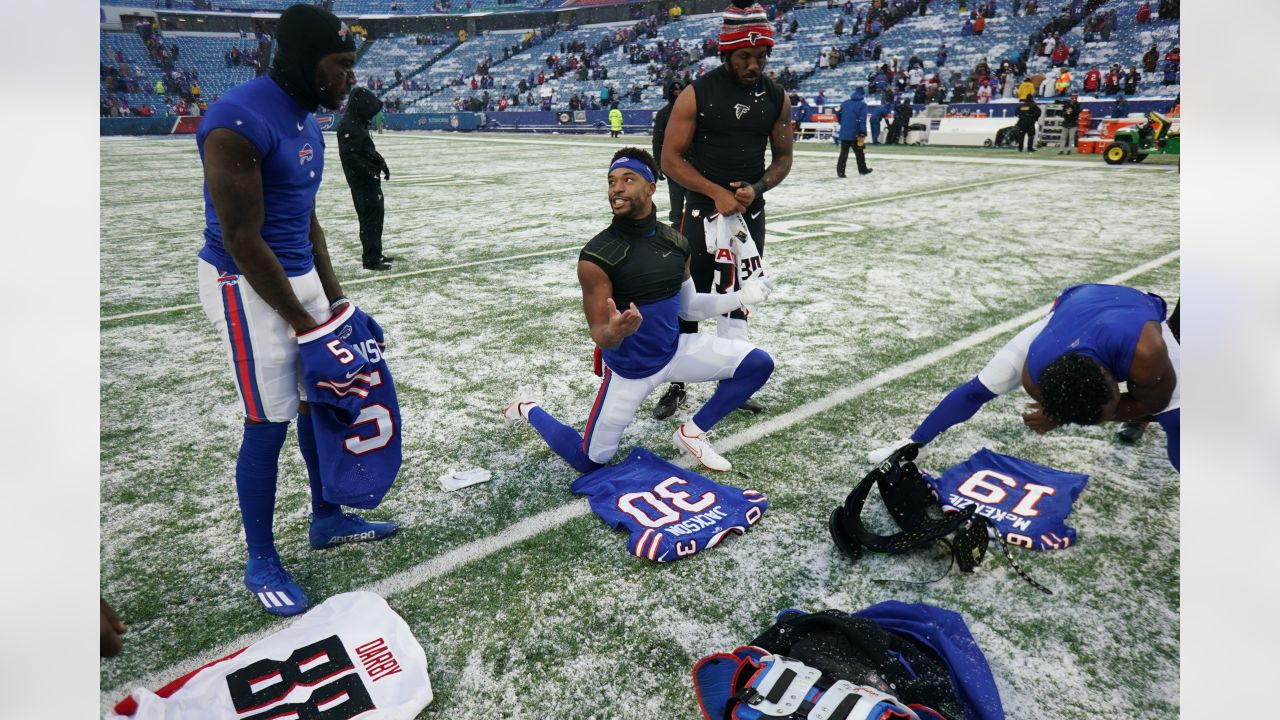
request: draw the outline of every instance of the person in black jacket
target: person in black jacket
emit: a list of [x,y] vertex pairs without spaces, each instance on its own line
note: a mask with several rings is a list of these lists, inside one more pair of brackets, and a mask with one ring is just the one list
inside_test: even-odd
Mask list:
[[[656,160],[661,158],[666,128],[674,103],[686,85],[682,80],[677,78],[670,81],[664,86],[664,98],[668,103],[654,115],[654,121],[652,147],[653,156]],[[676,181],[669,177],[659,167],[658,180],[666,179],[670,202],[668,217],[673,226],[678,224],[683,214],[685,191]]]
[[1073,94],[1068,102],[1063,105],[1062,114],[1063,129],[1062,134],[1062,148],[1058,154],[1071,154],[1076,145],[1079,119],[1082,109],[1078,99],[1078,95]]
[[1041,115],[1041,110],[1036,103],[1033,93],[1021,102],[1017,110],[1017,127],[1022,132],[1019,141],[1019,151],[1031,152],[1035,151],[1034,142],[1037,123]]
[[906,138],[911,117],[913,112],[913,108],[910,100],[904,96],[899,103],[893,107],[893,120],[890,126],[887,144],[906,144]]
[[382,237],[384,213],[384,200],[381,188],[381,178],[390,179],[390,172],[384,159],[377,151],[369,131],[372,119],[382,107],[382,101],[366,88],[357,86],[348,98],[347,111],[337,127],[339,153],[344,172],[350,188],[359,220],[363,267],[368,270],[390,270],[390,259],[382,254]]

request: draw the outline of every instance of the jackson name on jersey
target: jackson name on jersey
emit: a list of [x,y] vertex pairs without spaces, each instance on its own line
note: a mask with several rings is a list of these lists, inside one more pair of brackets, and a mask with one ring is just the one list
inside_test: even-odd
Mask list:
[[766,498],[757,491],[718,484],[699,474],[663,460],[644,448],[635,448],[623,462],[601,468],[578,479],[571,487],[572,492],[587,495],[593,511],[612,527],[629,532],[628,551],[637,557],[657,562],[678,560],[716,546],[730,533],[743,534],[760,520],[768,506]]

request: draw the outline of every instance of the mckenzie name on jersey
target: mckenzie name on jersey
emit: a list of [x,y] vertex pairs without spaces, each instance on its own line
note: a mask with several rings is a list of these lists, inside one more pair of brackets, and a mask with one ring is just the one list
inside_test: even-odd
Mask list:
[[637,557],[657,562],[667,562],[681,559],[718,545],[729,533],[743,534],[760,520],[768,506],[766,498],[758,491],[719,484],[693,471],[678,467],[643,448],[634,448],[623,462],[601,468],[579,478],[571,487],[571,492],[587,495],[592,510],[613,528],[629,532],[628,550]]
[[945,509],[962,509],[972,505],[977,505],[976,515],[990,520],[1006,542],[1037,550],[1065,548],[1075,543],[1076,530],[1065,524],[1074,502],[1087,483],[1088,475],[1064,472],[983,448],[965,461],[948,469],[938,478],[923,474]]
[[138,687],[106,716],[107,720],[283,720],[287,718],[322,718],[326,720],[411,720],[433,700],[424,651],[405,622],[378,594],[361,591],[339,594],[322,603],[284,629],[226,657],[202,666],[154,692]]

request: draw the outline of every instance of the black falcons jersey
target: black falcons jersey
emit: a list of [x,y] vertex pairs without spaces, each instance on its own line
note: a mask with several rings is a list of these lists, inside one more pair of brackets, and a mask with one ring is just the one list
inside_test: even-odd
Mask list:
[[[753,87],[742,87],[734,78],[728,66],[724,64],[691,83],[695,93],[697,115],[693,141],[686,160],[710,181],[727,188],[732,181],[756,182],[761,178],[766,167],[764,156],[772,128],[783,109],[784,93],[780,86],[764,75]],[[690,191],[689,198],[703,206],[711,201],[703,195]]]
[[652,215],[644,221],[617,220],[587,243],[578,258],[597,265],[605,271],[613,286],[613,298],[620,312],[624,310],[633,302],[640,307],[678,295],[684,276],[684,264],[689,255],[689,245],[685,238],[667,225],[655,221]]

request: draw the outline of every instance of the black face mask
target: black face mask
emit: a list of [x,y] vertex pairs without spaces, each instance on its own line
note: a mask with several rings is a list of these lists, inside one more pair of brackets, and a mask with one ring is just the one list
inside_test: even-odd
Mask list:
[[285,92],[303,107],[313,111],[320,103],[319,90],[316,86],[316,69],[321,59],[330,54],[356,51],[353,35],[335,15],[312,5],[293,5],[282,14],[276,30],[278,46],[269,71],[270,76]]

